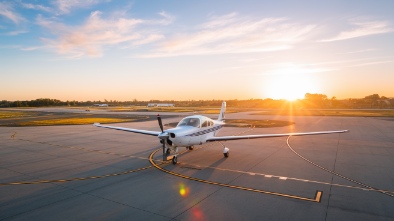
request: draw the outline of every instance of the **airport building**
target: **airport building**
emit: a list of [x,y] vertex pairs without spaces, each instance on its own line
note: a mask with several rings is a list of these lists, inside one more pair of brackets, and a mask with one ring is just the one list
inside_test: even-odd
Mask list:
[[148,103],[147,107],[175,107],[175,104],[165,103]]

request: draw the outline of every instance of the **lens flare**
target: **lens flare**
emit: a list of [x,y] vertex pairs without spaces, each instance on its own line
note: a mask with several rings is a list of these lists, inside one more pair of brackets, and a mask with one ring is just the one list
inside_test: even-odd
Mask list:
[[193,220],[205,220],[204,218],[204,214],[202,212],[199,208],[193,208],[192,211],[193,216]]
[[185,184],[181,183],[179,185],[179,193],[182,197],[186,197],[189,193],[189,188],[186,187]]

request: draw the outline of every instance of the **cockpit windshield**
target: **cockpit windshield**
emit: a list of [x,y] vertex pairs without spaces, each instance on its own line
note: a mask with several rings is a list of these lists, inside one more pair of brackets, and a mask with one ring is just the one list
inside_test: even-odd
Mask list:
[[199,118],[184,118],[183,120],[179,122],[177,126],[187,126],[200,127],[200,122]]

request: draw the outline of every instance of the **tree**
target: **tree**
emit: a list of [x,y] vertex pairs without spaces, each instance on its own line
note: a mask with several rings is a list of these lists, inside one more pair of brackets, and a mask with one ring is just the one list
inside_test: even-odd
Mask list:
[[307,106],[314,107],[322,107],[326,106],[326,104],[328,100],[326,95],[322,94],[314,94],[306,93],[304,99],[306,102]]
[[364,100],[369,106],[369,107],[373,108],[372,107],[378,104],[378,99],[379,101],[380,97],[378,94],[372,94],[374,95],[365,96]]

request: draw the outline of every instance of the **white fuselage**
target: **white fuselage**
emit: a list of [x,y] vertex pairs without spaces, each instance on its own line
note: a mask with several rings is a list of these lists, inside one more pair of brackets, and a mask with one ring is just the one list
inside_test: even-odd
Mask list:
[[200,145],[206,142],[207,139],[215,136],[216,132],[221,129],[224,123],[220,121],[216,121],[204,116],[196,115],[194,116],[186,117],[180,121],[176,128],[169,129],[164,131],[164,133],[168,133],[170,142],[166,142],[166,145],[169,145],[173,147],[186,147],[196,145]]

